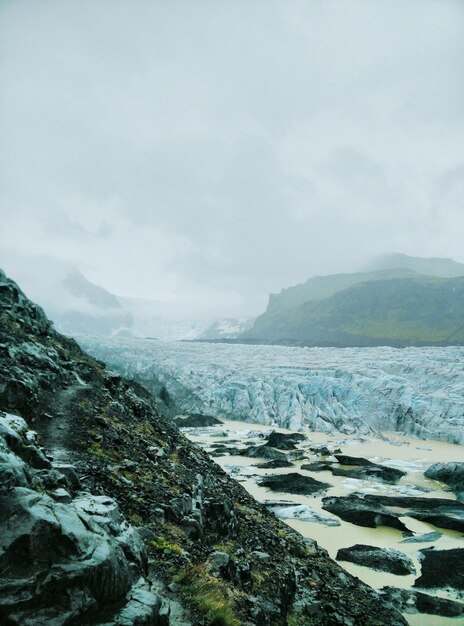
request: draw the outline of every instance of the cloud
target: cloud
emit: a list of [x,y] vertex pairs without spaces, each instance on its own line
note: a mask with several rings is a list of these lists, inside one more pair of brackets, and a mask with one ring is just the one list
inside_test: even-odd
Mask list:
[[[80,269],[87,277],[117,294],[177,303],[177,315],[195,315],[210,310],[223,315],[258,314],[265,306],[268,293],[320,273],[353,270],[371,255],[397,250],[416,255],[454,256],[462,262],[462,147],[464,140],[464,5],[451,1],[369,2],[337,1],[322,3],[272,1],[221,3],[204,0],[198,3],[101,0],[4,1],[0,6],[0,134],[0,262],[14,275],[20,257],[46,254]],[[37,283],[32,262],[25,282]]]

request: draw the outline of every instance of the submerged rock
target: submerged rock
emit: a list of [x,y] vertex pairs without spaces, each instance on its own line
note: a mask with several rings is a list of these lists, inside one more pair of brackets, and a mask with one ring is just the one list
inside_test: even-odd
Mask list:
[[322,482],[295,472],[292,473],[268,476],[259,480],[259,484],[274,491],[303,495],[313,495],[325,490],[331,486],[330,484]]
[[336,558],[338,560],[347,561],[379,571],[387,572],[398,575],[402,575],[415,574],[416,572],[413,561],[406,555],[402,552],[394,549],[390,549],[380,548],[368,545],[357,544],[350,547],[339,549]]

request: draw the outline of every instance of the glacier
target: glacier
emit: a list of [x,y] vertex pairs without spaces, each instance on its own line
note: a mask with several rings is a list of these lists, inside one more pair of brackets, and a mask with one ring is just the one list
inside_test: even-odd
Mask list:
[[298,430],[331,432],[338,431],[345,434],[371,434],[375,432],[396,432],[415,436],[419,438],[444,440],[464,444],[464,347],[416,347],[398,349],[389,347],[361,348],[299,348],[270,345],[217,344],[186,342],[167,342],[134,338],[80,337],[79,341],[85,349],[123,375],[137,380],[155,392],[164,386],[180,412],[209,414],[213,416]]

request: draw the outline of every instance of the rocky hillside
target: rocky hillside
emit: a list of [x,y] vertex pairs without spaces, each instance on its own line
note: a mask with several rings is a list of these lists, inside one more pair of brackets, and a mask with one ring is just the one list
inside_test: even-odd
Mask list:
[[407,269],[377,271],[364,274],[346,274],[315,278],[302,285],[286,290],[279,295],[271,297],[267,311],[256,320],[253,328],[239,336],[244,340],[323,346],[365,346],[388,345],[396,347],[430,345],[462,345],[464,341],[464,277],[446,278],[419,275]]
[[[45,624],[79,624],[141,626],[150,624],[281,625],[373,626],[406,624],[401,615],[369,588],[342,570],[325,552],[290,529],[255,501],[159,413],[151,396],[141,387],[107,371],[103,364],[85,354],[74,341],[56,333],[40,308],[29,301],[15,284],[0,272],[0,408],[2,412],[0,446],[0,623],[10,625]],[[41,450],[29,430],[37,431]]]

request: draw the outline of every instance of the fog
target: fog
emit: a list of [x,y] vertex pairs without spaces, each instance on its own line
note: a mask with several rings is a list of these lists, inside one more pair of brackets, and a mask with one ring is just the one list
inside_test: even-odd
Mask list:
[[394,251],[420,256],[447,256],[464,262],[464,4],[458,0],[296,1],[230,1],[4,0],[0,3],[0,266],[32,292],[54,300],[51,278],[75,266],[91,281],[121,296],[157,300],[178,316],[252,316],[264,310],[269,294],[318,274],[359,269],[374,255]]

